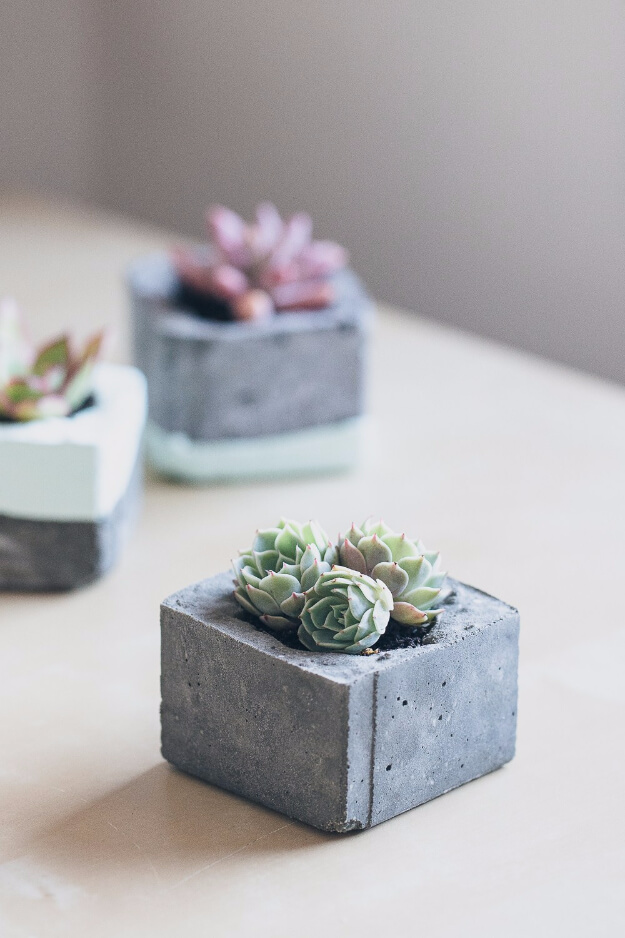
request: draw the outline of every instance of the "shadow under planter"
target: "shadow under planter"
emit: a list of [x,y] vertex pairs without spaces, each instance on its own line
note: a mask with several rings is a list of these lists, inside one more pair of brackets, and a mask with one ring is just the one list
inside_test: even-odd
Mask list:
[[0,425],[0,589],[19,591],[59,591],[85,586],[113,567],[139,509],[142,477],[141,442],[146,412],[145,378],[135,369],[116,365],[98,365],[94,374],[94,404],[71,417]]
[[258,477],[347,468],[358,460],[363,420],[366,340],[372,307],[358,278],[349,269],[333,276],[338,302],[322,311],[282,312],[263,322],[225,322],[203,318],[179,305],[177,276],[166,254],[145,257],[134,264],[128,278],[133,318],[135,362],[147,375],[149,394],[147,453],[154,468],[167,475],[198,482],[216,479]]
[[223,573],[175,593],[162,604],[162,749],[164,757],[180,769],[323,830],[343,832],[370,827],[508,763],[515,751],[519,615],[514,608],[469,586],[450,580],[452,591],[427,644],[367,656],[309,652],[291,648],[254,624],[233,600],[231,574]]

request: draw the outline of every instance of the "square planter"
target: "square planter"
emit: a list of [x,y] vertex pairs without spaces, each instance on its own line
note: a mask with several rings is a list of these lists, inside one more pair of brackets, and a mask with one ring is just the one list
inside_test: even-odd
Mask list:
[[0,588],[7,590],[64,590],[88,584],[112,567],[138,506],[141,483],[141,442],[147,407],[145,379],[135,368],[102,363],[94,370],[94,403],[72,416],[19,423],[0,423]]
[[246,478],[346,468],[357,460],[363,419],[366,339],[371,308],[360,281],[349,269],[333,277],[339,301],[330,308],[312,312],[283,312],[262,323],[226,322],[204,319],[176,305],[177,278],[167,255],[154,255],[136,262],[129,275],[134,334],[135,361],[148,377],[149,419],[146,437],[147,454],[154,467],[166,475],[199,482],[222,478]]
[[515,751],[519,615],[511,606],[457,581],[447,580],[451,590],[440,619],[423,645],[364,656],[310,652],[285,646],[273,635],[259,629],[233,599],[231,574],[223,573],[175,593],[162,604],[162,750],[164,757],[180,769],[323,830],[343,832],[371,827],[497,768],[512,759]]

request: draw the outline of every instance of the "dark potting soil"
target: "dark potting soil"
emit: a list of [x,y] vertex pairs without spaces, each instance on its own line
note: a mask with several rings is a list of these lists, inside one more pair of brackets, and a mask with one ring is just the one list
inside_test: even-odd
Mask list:
[[[435,622],[426,627],[417,627],[411,628],[399,625],[391,620],[385,632],[370,652],[363,652],[367,654],[391,651],[397,649],[418,647],[424,645],[436,643],[436,636],[431,634],[435,626]],[[266,627],[258,619],[240,609],[237,614],[256,629],[266,633],[286,647],[299,650],[306,650],[297,637],[297,630],[285,633],[277,633]]]
[[205,319],[224,322],[234,321],[229,303],[205,293],[183,282],[179,281],[172,298],[173,304]]
[[[94,395],[90,395],[83,403],[64,419],[70,419],[76,415],[94,406],[96,402],[96,399]],[[0,415],[0,424],[6,424],[21,423],[21,421],[2,415]]]

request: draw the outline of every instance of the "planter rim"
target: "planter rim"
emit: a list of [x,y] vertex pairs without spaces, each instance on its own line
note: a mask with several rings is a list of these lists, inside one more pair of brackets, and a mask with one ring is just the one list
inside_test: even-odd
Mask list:
[[125,491],[138,455],[147,408],[146,380],[142,373],[132,366],[102,363],[95,366],[93,385],[95,404],[69,417],[14,423],[0,424],[0,514],[27,519],[47,521],[93,521],[108,516]]
[[[444,604],[444,610],[431,634],[437,638],[435,642],[414,647],[389,650],[366,656],[331,652],[313,652],[283,645],[276,636],[253,625],[253,619],[240,608],[233,596],[233,573],[226,571],[190,585],[163,600],[162,606],[190,616],[197,622],[234,636],[243,643],[273,658],[278,658],[299,670],[317,675],[336,683],[351,684],[356,676],[379,673],[416,657],[431,654],[443,646],[455,645],[473,635],[477,635],[492,624],[519,613],[514,607],[480,590],[449,577],[445,581],[450,593]],[[472,623],[471,607],[478,603],[482,607],[492,605],[494,618],[478,617],[478,623]],[[208,616],[205,610],[205,600],[209,600]],[[184,596],[184,608],[178,603]]]
[[358,277],[349,267],[330,278],[338,283],[342,281],[353,287],[359,302],[338,302],[324,309],[311,311],[284,311],[263,322],[225,322],[204,318],[176,304],[172,296],[177,281],[173,266],[166,252],[157,252],[138,258],[127,269],[126,278],[129,289],[137,295],[160,305],[162,314],[158,327],[163,333],[171,336],[198,340],[216,338],[221,340],[238,339],[243,336],[260,336],[276,333],[302,332],[335,328],[338,323],[368,323],[374,307],[371,301],[362,302],[366,295]]

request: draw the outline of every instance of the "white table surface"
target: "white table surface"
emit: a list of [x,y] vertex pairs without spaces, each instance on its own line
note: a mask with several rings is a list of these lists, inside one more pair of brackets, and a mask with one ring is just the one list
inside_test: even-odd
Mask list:
[[[615,936],[625,933],[625,614],[621,598],[625,559],[625,389],[386,308],[378,318],[373,351],[371,400],[374,425],[368,457],[353,475],[274,483],[188,488],[150,479],[140,525],[118,568],[100,583],[74,594],[48,596],[0,595],[0,935],[134,938],[181,935],[275,938],[325,935],[402,936]],[[520,607],[522,623],[518,755],[508,767],[364,833],[341,837],[323,834],[175,771],[159,755],[159,601],[173,590],[225,568],[256,527],[273,523],[280,515],[317,519],[332,532],[371,513],[441,549],[449,572]],[[13,197],[0,201],[0,292],[16,294],[42,336],[71,321],[85,329],[107,321],[118,327],[117,358],[127,356],[126,311],[120,274],[130,258],[171,240],[145,226],[53,202]]]

